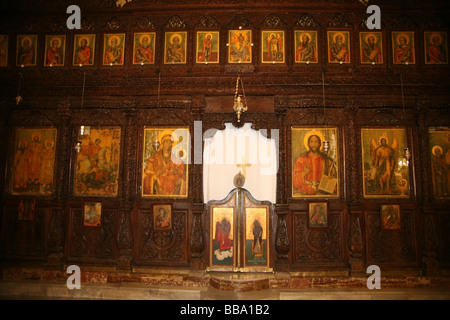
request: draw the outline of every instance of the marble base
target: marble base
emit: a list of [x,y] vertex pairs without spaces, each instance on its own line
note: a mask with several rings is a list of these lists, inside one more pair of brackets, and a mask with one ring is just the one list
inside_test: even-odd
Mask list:
[[33,267],[5,267],[1,268],[0,291],[0,299],[25,299],[29,298],[50,299],[153,299],[224,300],[247,299],[267,300],[272,299],[322,299],[346,297],[346,299],[378,299],[381,293],[400,299],[409,299],[413,296],[418,299],[433,297],[450,299],[450,275],[438,277],[423,277],[414,270],[388,274],[381,278],[381,290],[368,290],[367,285],[367,276],[354,277],[343,271],[252,273],[235,273],[192,271],[185,269],[134,268],[130,271],[119,270],[113,267],[80,266],[82,290],[69,290],[65,284],[69,276],[65,271],[67,266],[63,268]]
[[251,292],[256,291],[265,290],[269,289],[272,276],[266,274],[250,273],[210,273],[210,285],[211,287],[221,291],[242,292]]

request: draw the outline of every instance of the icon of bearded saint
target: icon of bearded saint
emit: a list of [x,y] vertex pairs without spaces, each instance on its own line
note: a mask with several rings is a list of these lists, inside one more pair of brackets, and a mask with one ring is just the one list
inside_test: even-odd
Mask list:
[[374,177],[375,189],[381,194],[392,194],[391,186],[394,175],[394,171],[396,164],[397,160],[398,148],[399,147],[398,142],[396,138],[394,138],[391,146],[388,145],[388,138],[384,136],[379,138],[379,144],[376,143],[375,138],[372,138],[370,144],[370,152],[372,163],[372,167],[375,172]]

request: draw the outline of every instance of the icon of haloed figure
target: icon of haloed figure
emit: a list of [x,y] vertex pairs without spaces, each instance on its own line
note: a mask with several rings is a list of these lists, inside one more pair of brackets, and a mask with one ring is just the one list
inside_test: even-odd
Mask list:
[[94,226],[99,226],[100,224],[100,217],[101,217],[98,211],[97,210],[96,205],[93,203],[88,203],[90,204],[86,204],[86,210],[85,214],[84,223],[85,225]]
[[322,210],[322,208],[320,205],[316,205],[315,207],[314,205],[314,211],[310,219],[310,225],[319,227],[320,226],[326,226],[327,224],[326,218]]
[[221,222],[217,221],[216,223],[215,242],[218,247],[214,252],[215,257],[220,261],[222,261],[227,258],[232,257],[232,250],[233,252],[232,243],[230,237],[231,227],[231,223],[224,217]]
[[186,192],[186,170],[184,162],[182,161],[178,164],[174,163],[172,159],[172,152],[173,142],[170,134],[167,134],[162,137],[161,142],[162,148],[150,157],[148,159],[144,170],[145,178],[144,176],[143,193],[145,195],[160,195],[164,196],[177,195],[184,195]]
[[259,221],[255,220],[253,224],[253,234],[254,238],[252,252],[253,256],[258,257],[264,256],[263,255],[263,241],[262,239],[263,229]]
[[157,228],[164,229],[170,228],[170,219],[169,215],[165,209],[161,207],[158,211],[158,215],[155,222]]
[[331,176],[338,177],[332,161],[325,153],[321,152],[322,140],[318,135],[313,134],[308,137],[307,144],[309,150],[300,155],[296,160],[294,168],[293,179],[293,183],[294,189],[302,194],[309,195],[314,195],[319,193],[319,187],[321,179],[324,175],[328,176],[331,172]]
[[391,206],[390,205],[388,213],[384,215],[383,221],[383,225],[385,229],[392,229],[390,230],[400,229],[400,221],[399,214],[398,210]]

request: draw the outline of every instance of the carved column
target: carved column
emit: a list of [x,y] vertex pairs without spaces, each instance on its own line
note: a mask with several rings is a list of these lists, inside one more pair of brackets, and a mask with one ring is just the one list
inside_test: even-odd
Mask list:
[[128,210],[122,210],[119,232],[117,238],[117,242],[119,250],[119,258],[117,268],[125,270],[130,270],[131,266],[132,256],[132,250],[133,242],[131,222],[131,216]]
[[131,217],[134,205],[136,194],[136,186],[135,182],[136,176],[136,157],[134,153],[134,147],[133,138],[135,131],[136,104],[135,101],[123,101],[123,110],[127,118],[127,122],[124,134],[124,141],[125,147],[124,151],[123,182],[123,193],[122,191],[123,200],[119,211],[121,215],[120,225],[117,240],[119,255],[117,269],[130,270],[131,266],[132,258],[133,238]]
[[362,215],[361,211],[356,208],[351,207],[349,211],[350,228],[349,233],[348,247],[350,252],[349,265],[351,274],[353,275],[363,273],[365,273],[364,252],[364,248],[361,229],[360,216]]
[[441,274],[440,265],[438,259],[438,232],[436,220],[436,213],[434,209],[429,207],[425,207],[422,212],[423,230],[423,269],[425,275],[430,276],[435,276]]
[[124,134],[124,146],[125,148],[124,153],[123,180],[123,198],[125,202],[132,203],[134,202],[136,195],[136,173],[135,136],[136,131],[135,128],[135,120],[137,111],[136,108],[136,103],[133,101],[125,101],[123,104],[123,109],[125,114],[127,118],[127,122]]
[[358,138],[360,135],[355,126],[355,121],[358,111],[357,103],[353,100],[346,102],[345,110],[348,123],[345,140],[347,145],[346,148],[346,154],[355,156],[351,158],[345,158],[345,163],[347,175],[346,180],[346,188],[348,212],[349,230],[348,246],[349,252],[349,261],[350,273],[355,274],[365,272],[364,251],[364,244],[362,234],[362,230],[361,221],[363,220],[362,199],[361,191],[360,166],[357,155],[359,154],[359,143]]
[[[203,167],[201,162],[203,158],[203,126],[200,127],[198,122],[194,127],[194,131],[192,134],[194,139],[192,160],[192,170],[193,176],[192,181],[193,185],[192,192],[192,199],[193,199],[191,207],[192,217],[192,224],[190,240],[191,257],[190,264],[192,269],[206,269],[206,263],[204,258],[205,238],[203,223],[204,214],[203,193]],[[203,115],[205,106],[204,95],[194,95],[192,98],[192,113],[194,121],[201,122]]]
[[286,171],[287,130],[285,124],[285,117],[287,109],[284,102],[277,98],[275,102],[275,111],[277,119],[277,126],[280,131],[279,136],[278,152],[279,156],[279,165],[277,177],[277,203],[275,207],[277,218],[275,241],[276,256],[275,267],[277,271],[289,271],[290,262],[289,261],[290,243],[288,227],[288,221],[289,207],[287,203],[286,192],[286,181],[287,169]]
[[70,101],[67,99],[60,103],[57,110],[60,121],[58,131],[59,139],[58,148],[58,161],[57,170],[55,176],[55,191],[54,198],[59,200],[66,199],[68,192],[69,180],[68,182],[69,172],[70,156],[73,152],[74,145],[71,143],[70,134],[71,113],[70,111],[71,105]]
[[72,154],[74,145],[71,142],[70,136],[71,136],[70,126],[71,120],[71,114],[70,110],[71,106],[71,102],[67,99],[59,103],[57,111],[60,121],[58,131],[58,136],[59,140],[57,145],[58,147],[59,161],[57,162],[55,180],[54,199],[60,203],[60,208],[54,208],[51,212],[50,226],[47,238],[48,244],[48,251],[47,264],[50,266],[60,266],[63,261],[64,250],[65,232],[64,216],[65,202],[68,195],[69,182],[67,178],[69,174],[70,155]]
[[59,209],[53,209],[51,215],[51,219],[50,228],[48,236],[48,250],[49,254],[47,258],[47,265],[52,266],[60,266],[62,263],[63,254],[64,246],[64,237],[65,239],[64,225],[63,210]]

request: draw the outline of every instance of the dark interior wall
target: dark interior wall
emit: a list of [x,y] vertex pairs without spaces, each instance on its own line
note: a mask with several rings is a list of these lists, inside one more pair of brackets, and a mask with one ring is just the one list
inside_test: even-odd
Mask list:
[[[448,31],[447,15],[450,11],[445,1],[417,2],[407,0],[403,6],[381,2],[384,63],[375,65],[360,63],[359,32],[368,31],[363,22],[367,17],[365,6],[357,1],[303,1],[301,5],[294,1],[241,1],[233,3],[222,1],[198,1],[194,3],[134,0],[119,10],[112,1],[78,1],[82,14],[82,30],[69,31],[66,26],[66,1],[55,1],[50,8],[46,1],[19,1],[2,3],[0,33],[9,35],[8,66],[0,69],[1,150],[5,153],[0,159],[1,211],[1,239],[0,252],[3,264],[28,263],[58,265],[71,262],[128,269],[135,266],[182,267],[201,269],[207,267],[208,255],[205,234],[207,210],[202,200],[202,165],[190,165],[188,198],[182,199],[152,199],[141,197],[143,128],[153,126],[183,126],[194,132],[194,121],[202,121],[202,130],[223,129],[226,122],[237,124],[232,105],[237,73],[242,75],[250,110],[243,115],[243,122],[252,122],[255,129],[278,129],[280,133],[280,158],[273,229],[275,270],[301,271],[322,269],[364,271],[367,265],[376,264],[392,268],[414,268],[432,272],[438,268],[448,268],[450,261],[449,226],[450,222],[449,199],[434,196],[428,130],[435,127],[450,127],[449,64],[429,65],[425,63],[424,31]],[[291,174],[292,127],[327,127],[336,127],[338,131],[340,172],[339,197],[327,199],[332,227],[314,232],[307,227],[308,203],[315,199],[292,198]],[[400,199],[364,197],[361,156],[361,131],[365,128],[404,128],[412,156],[410,168],[410,197]],[[80,125],[99,127],[116,126],[121,128],[120,178],[117,197],[75,197],[73,181],[77,131]],[[47,196],[12,195],[10,182],[15,150],[14,139],[17,128],[33,128],[52,127],[58,129],[53,191]],[[253,31],[252,64],[228,64],[227,59],[227,31],[241,27]],[[261,63],[261,30],[284,30],[286,39],[285,63],[272,65]],[[196,31],[211,30],[220,32],[220,59],[218,64],[197,64],[195,60]],[[295,64],[294,30],[313,30],[318,32],[319,60],[317,64]],[[188,31],[187,64],[177,65],[164,64],[164,33],[170,31]],[[392,31],[414,31],[416,64],[397,65],[392,62]],[[327,62],[327,30],[349,31],[351,60],[348,64],[332,64]],[[142,66],[132,64],[134,32],[156,32],[155,64]],[[126,33],[125,60],[123,66],[102,66],[103,34]],[[73,41],[75,34],[91,33],[96,35],[95,66],[81,67],[72,64]],[[61,67],[44,67],[45,35],[65,34],[67,39],[65,65]],[[37,66],[22,68],[16,65],[16,38],[23,34],[38,34]],[[154,232],[151,227],[152,205],[164,201],[173,204],[174,227],[171,232]],[[400,204],[403,228],[396,232],[380,230],[380,204]],[[82,227],[81,215],[83,203],[86,199],[103,201],[102,228]],[[17,212],[20,200],[36,199],[35,221],[19,221]],[[18,93],[24,98],[18,106],[14,101]],[[83,105],[81,101],[84,75],[86,80]]]

